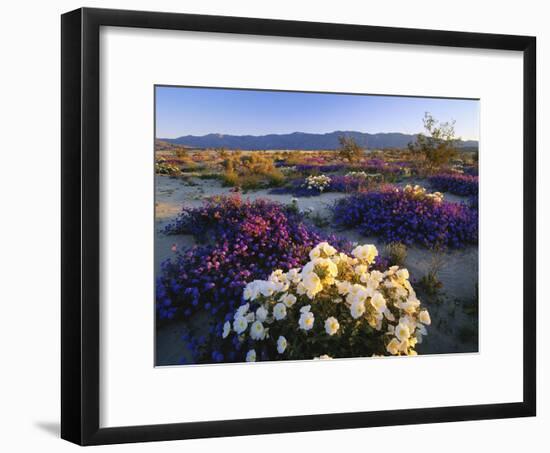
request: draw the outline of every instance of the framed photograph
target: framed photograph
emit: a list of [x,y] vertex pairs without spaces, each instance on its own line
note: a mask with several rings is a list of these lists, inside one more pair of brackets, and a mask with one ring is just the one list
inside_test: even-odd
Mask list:
[[536,265],[535,132],[536,41],[534,37],[212,16],[83,8],[62,15],[62,438],[81,445],[89,445],[534,416],[536,412],[535,275]]

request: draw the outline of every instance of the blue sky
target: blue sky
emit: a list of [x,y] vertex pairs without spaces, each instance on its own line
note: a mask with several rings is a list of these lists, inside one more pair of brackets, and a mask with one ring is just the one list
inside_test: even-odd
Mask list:
[[458,136],[464,139],[479,140],[479,101],[435,98],[308,93],[176,87],[161,87],[156,87],[156,138],[173,138],[185,135],[205,135],[211,133],[239,135],[263,135],[272,133],[279,134],[296,132],[325,133],[337,130],[351,130],[371,133],[388,132],[417,133],[423,131],[422,120],[425,112],[429,112],[440,121],[456,120],[455,129]]

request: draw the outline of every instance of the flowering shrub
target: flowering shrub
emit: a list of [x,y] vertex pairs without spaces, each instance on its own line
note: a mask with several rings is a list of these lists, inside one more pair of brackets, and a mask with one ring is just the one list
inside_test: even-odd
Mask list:
[[438,190],[451,193],[462,196],[470,196],[478,194],[478,177],[459,173],[443,173],[429,177],[429,181],[432,187]]
[[[317,196],[327,192],[341,192],[345,193],[360,192],[374,189],[381,185],[379,175],[369,175],[363,172],[355,173],[353,172],[346,175],[337,175],[329,177],[323,176],[322,183],[319,184],[314,178],[321,178],[321,176],[317,177],[310,176],[305,182],[298,180],[294,181],[289,185],[285,187],[273,189],[270,193],[277,194],[283,194],[290,193],[296,196]],[[317,186],[322,185],[322,190]],[[323,178],[329,178],[328,182]]]
[[344,176],[348,177],[361,178],[368,178],[374,176],[371,174],[369,174],[363,171],[351,171],[353,172],[349,172]]
[[358,174],[353,172],[343,176],[333,176],[330,185],[327,191],[348,193],[355,192],[361,192],[369,190],[379,185],[379,180],[377,175],[368,175],[362,172]]
[[478,239],[478,211],[462,203],[453,203],[442,201],[440,194],[427,194],[423,188],[409,187],[403,190],[384,188],[379,191],[356,194],[338,202],[333,208],[333,217],[337,225],[348,228],[357,227],[364,236],[379,236],[386,242],[401,242],[407,245],[415,243],[430,247],[443,247],[460,248],[470,244],[476,244]]
[[479,171],[477,166],[464,166],[463,168],[463,172],[468,175],[473,176],[478,176],[478,173]]
[[161,157],[156,160],[155,165],[155,173],[163,175],[176,176],[181,174],[181,170],[179,166],[174,163],[168,161]]
[[382,272],[371,268],[379,251],[372,245],[357,246],[350,256],[337,250],[326,242],[321,242],[308,253],[310,261],[300,268],[293,268],[285,272],[280,269],[273,271],[267,280],[255,280],[247,284],[243,293],[244,302],[224,324],[219,333],[225,341],[221,348],[227,357],[236,361],[319,359],[381,355],[416,355],[415,347],[427,333],[426,326],[431,323],[428,311],[422,308],[410,283],[408,270],[394,266]]
[[430,199],[436,203],[442,202],[444,197],[442,193],[438,192],[430,193],[426,191],[426,189],[418,185],[407,185],[403,188],[403,192],[411,198],[416,199],[421,199],[425,198]]
[[322,193],[326,189],[330,186],[331,178],[325,175],[321,175],[315,176],[307,176],[303,185],[305,187],[309,190],[316,190]]
[[397,164],[391,162],[387,162],[382,159],[370,159],[366,161],[355,167],[356,171],[361,171],[369,173],[381,174],[386,177],[395,178],[401,175],[410,175],[410,168],[407,166]]
[[173,259],[163,263],[156,289],[157,311],[160,319],[171,319],[180,315],[187,316],[199,309],[203,309],[214,315],[222,315],[240,303],[243,288],[247,281],[266,277],[274,268],[286,270],[302,265],[307,258],[309,250],[318,242],[327,239],[338,242],[342,248],[350,247],[332,236],[323,236],[304,223],[300,214],[279,204],[265,200],[243,201],[238,195],[214,197],[198,208],[186,208],[175,223],[167,228],[169,233],[192,233],[199,240],[211,239],[207,245],[196,246],[175,255]]
[[322,165],[308,164],[302,164],[300,165],[295,165],[295,171],[305,174],[331,173],[337,172],[347,167],[345,164],[326,164]]

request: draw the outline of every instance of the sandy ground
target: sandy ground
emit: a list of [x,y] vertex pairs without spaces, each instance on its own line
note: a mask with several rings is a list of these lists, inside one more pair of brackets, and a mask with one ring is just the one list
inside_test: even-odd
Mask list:
[[[428,336],[416,349],[420,354],[439,353],[477,352],[477,309],[478,249],[476,245],[462,250],[453,251],[443,254],[439,278],[443,285],[441,291],[435,296],[430,296],[418,291],[419,297],[429,310],[432,320]],[[194,244],[192,236],[184,235],[167,236],[162,231],[167,224],[174,220],[183,206],[199,206],[204,198],[212,195],[229,194],[231,189],[222,186],[218,180],[208,179],[204,180],[196,179],[189,180],[164,176],[156,176],[156,215],[155,270],[159,273],[161,262],[173,255],[175,250],[180,250]],[[182,357],[190,359],[180,336],[186,332],[189,326],[193,326],[194,331],[207,325],[206,320],[195,317],[188,322],[180,321],[158,328],[156,350],[156,365],[178,364]],[[433,262],[434,253],[427,249],[413,246],[409,247],[405,266],[409,270],[413,284],[428,272]],[[317,216],[329,218],[329,206],[348,195],[339,193],[327,193],[320,196],[298,198],[298,205],[301,210],[309,209]],[[381,252],[386,246],[377,238],[368,238],[361,236],[356,230],[346,230],[336,232],[354,242],[375,244]],[[241,196],[251,199],[266,198],[283,203],[290,203],[292,195],[271,195],[267,189],[245,193]],[[445,199],[452,202],[467,201],[463,197],[445,194]],[[428,186],[422,181],[414,181],[410,183]],[[334,232],[329,227],[324,230]]]

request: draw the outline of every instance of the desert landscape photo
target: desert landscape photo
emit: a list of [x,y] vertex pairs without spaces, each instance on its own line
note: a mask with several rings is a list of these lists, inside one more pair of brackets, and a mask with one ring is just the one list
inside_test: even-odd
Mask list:
[[265,361],[395,357],[431,354],[469,353],[478,352],[478,195],[479,99],[466,99],[155,86],[155,310],[155,366]]

